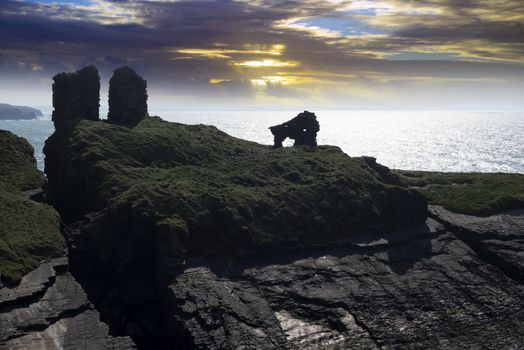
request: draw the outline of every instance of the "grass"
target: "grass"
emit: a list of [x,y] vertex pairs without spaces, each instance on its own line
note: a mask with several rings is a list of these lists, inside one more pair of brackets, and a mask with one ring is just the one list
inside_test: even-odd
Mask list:
[[[384,184],[357,159],[349,157],[336,147],[323,146],[314,151],[306,147],[297,147],[277,149],[232,137],[210,126],[169,123],[151,116],[132,129],[107,123],[83,120],[62,135],[55,134],[46,145],[46,154],[50,154],[64,139],[68,140],[64,150],[56,150],[50,162],[64,165],[61,170],[47,168],[52,192],[60,196],[57,205],[71,222],[89,213],[113,218],[123,225],[127,222],[134,222],[133,226],[150,225],[148,229],[181,236],[168,242],[183,242],[187,249],[204,254],[230,254],[328,243],[347,239],[353,232],[381,230],[391,226],[389,211],[392,206],[387,194],[388,185]],[[408,198],[415,195],[406,191]]]
[[430,203],[443,206],[452,211],[465,214],[481,216],[491,215],[506,211],[524,207],[524,175],[519,174],[488,173],[452,173],[430,172],[398,171],[401,182],[409,186],[414,186],[426,196]]
[[50,206],[27,199],[22,191],[42,186],[45,178],[36,168],[36,162],[33,155],[33,149],[25,139],[20,138],[9,132],[0,131],[0,181],[0,271],[3,282],[9,285],[17,284],[23,275],[35,268],[44,260],[61,256],[65,253],[65,242],[59,230],[59,220],[57,212]]
[[0,170],[0,180],[23,191],[39,187],[44,183],[44,176],[36,167],[36,161],[34,157],[34,151],[31,145],[24,139],[20,138],[8,131],[0,130],[0,157],[1,161]]

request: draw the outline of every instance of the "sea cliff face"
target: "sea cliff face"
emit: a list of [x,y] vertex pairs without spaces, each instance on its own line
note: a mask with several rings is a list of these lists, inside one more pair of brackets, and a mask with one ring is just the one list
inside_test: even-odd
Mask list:
[[[441,207],[430,206],[429,215],[426,198],[415,187],[426,193],[431,190],[432,204],[446,204],[450,196],[431,184],[437,177],[417,186],[415,182],[425,174],[393,172],[370,158],[350,158],[335,147],[299,147],[276,149],[233,138],[210,126],[168,123],[156,118],[146,118],[132,128],[97,121],[80,120],[65,122],[45,144],[49,197],[67,223],[71,269],[111,327],[112,335],[131,335],[141,348],[210,349],[449,349],[517,349],[524,343],[524,288],[518,256],[522,250],[523,226],[521,212],[480,220],[466,219]],[[471,208],[487,207],[491,197],[482,196]],[[493,188],[473,181],[483,194]],[[523,184],[522,177],[511,177],[519,190]],[[492,206],[489,214],[506,207]],[[511,210],[520,205],[511,199]],[[439,185],[453,186],[445,181]]]
[[88,299],[84,291],[68,270],[68,260],[65,240],[59,229],[59,214],[50,206],[32,199],[42,198],[41,189],[45,181],[44,175],[37,170],[32,148],[27,141],[9,132],[0,130],[0,327],[0,349],[57,349],[61,348],[78,349],[131,349],[135,346],[129,337],[115,338],[109,336],[109,327],[100,321],[98,313]]

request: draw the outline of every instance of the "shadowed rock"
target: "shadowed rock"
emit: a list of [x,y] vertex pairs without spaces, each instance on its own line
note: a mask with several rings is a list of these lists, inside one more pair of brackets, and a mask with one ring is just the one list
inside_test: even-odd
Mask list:
[[[426,220],[426,199],[405,184],[407,176],[390,170],[370,158],[351,158],[335,147],[319,146],[314,153],[303,147],[284,148],[276,152],[265,146],[228,136],[214,127],[169,123],[157,118],[146,118],[133,128],[85,120],[56,132],[46,146],[46,161],[60,166],[48,173],[50,193],[71,229],[65,232],[71,245],[70,256],[71,269],[92,299],[116,335],[133,335],[140,347],[142,341],[154,348],[237,350],[241,349],[316,350],[353,349],[520,349],[523,343],[524,289],[520,279],[521,218],[504,218],[500,228],[495,217],[477,233],[461,232],[438,217]],[[498,232],[511,223],[511,231]],[[467,218],[476,226],[478,219]],[[430,175],[415,177],[420,181]]]
[[281,148],[283,142],[286,138],[295,139],[294,146],[305,145],[313,147],[317,147],[316,136],[319,130],[319,124],[314,113],[305,111],[289,121],[279,125],[273,126],[269,128],[274,136],[274,148]]
[[99,120],[99,103],[100,79],[98,71],[96,67],[91,65],[73,73],[59,73],[53,79],[53,104],[54,110],[52,115],[52,119],[56,128],[61,123],[68,120],[79,119]]
[[147,114],[147,82],[130,67],[125,66],[115,70],[110,82],[109,91],[109,108],[108,121],[118,124],[125,125],[134,125],[141,121]]
[[[41,188],[46,179],[37,169],[32,147],[26,140],[6,131],[0,130],[0,212],[0,349],[20,350],[27,349],[110,349],[115,350],[134,349],[135,345],[129,337],[114,337],[109,334],[109,326],[100,321],[100,314],[94,309],[82,287],[68,271],[68,258],[65,240],[60,231],[58,214],[51,206],[33,201],[27,195],[36,191],[30,189]],[[66,125],[76,123],[63,123],[58,130],[68,129]]]

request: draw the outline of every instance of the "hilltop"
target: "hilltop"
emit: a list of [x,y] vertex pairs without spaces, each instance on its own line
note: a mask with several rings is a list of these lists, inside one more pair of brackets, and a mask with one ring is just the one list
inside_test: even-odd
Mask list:
[[38,117],[43,115],[41,111],[37,109],[29,107],[23,106],[16,106],[3,103],[0,103],[0,120],[26,120],[35,119]]

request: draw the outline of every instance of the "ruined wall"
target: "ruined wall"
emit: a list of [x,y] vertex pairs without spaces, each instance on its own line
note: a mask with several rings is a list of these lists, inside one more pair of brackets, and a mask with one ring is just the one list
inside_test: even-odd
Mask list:
[[130,67],[125,66],[115,70],[110,82],[109,91],[109,108],[108,121],[118,124],[125,125],[132,125],[137,123],[147,116],[147,82]]
[[61,122],[69,120],[80,119],[99,120],[100,82],[100,77],[97,68],[91,65],[75,72],[69,73],[61,73],[53,77],[54,82],[52,87],[53,91],[53,104],[54,110],[52,116],[52,120],[57,128]]

